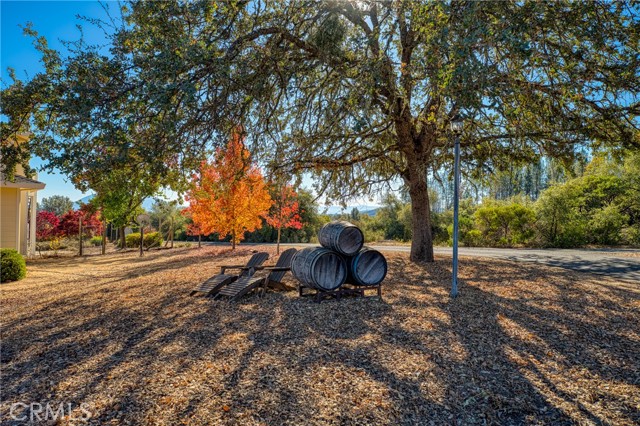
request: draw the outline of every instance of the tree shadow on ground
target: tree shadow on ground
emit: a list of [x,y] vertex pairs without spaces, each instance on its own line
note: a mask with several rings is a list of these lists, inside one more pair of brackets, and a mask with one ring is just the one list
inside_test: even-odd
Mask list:
[[[177,424],[518,424],[631,423],[640,420],[632,402],[638,398],[638,355],[631,349],[637,345],[638,291],[613,285],[583,284],[587,280],[547,267],[542,275],[528,265],[497,261],[468,260],[461,264],[461,296],[453,301],[447,294],[451,273],[446,261],[416,266],[400,255],[392,257],[382,301],[372,298],[329,301],[318,304],[290,293],[268,293],[265,298],[250,296],[237,303],[186,296],[195,284],[216,272],[220,262],[245,260],[250,253],[217,253],[207,251],[177,253],[165,258],[151,256],[132,262],[118,258],[109,272],[67,283],[62,279],[48,284],[46,294],[34,292],[34,283],[13,286],[2,298],[9,301],[2,344],[12,352],[3,365],[3,420],[11,402],[26,401],[88,403],[94,415],[90,423]],[[99,269],[109,265],[105,258],[89,266]]]

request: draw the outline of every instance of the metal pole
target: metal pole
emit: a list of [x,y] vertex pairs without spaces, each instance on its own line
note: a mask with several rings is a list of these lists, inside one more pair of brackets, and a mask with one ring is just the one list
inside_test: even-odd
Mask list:
[[143,256],[143,250],[144,232],[144,225],[142,222],[140,225],[140,256]]
[[107,230],[107,224],[106,219],[103,219],[103,228],[101,244],[101,253],[103,256],[106,252],[106,248]]
[[174,219],[172,215],[171,219],[170,238],[170,247],[173,248],[174,236]]
[[459,205],[460,168],[460,146],[459,135],[456,135],[455,142],[454,153],[455,157],[454,162],[454,213],[453,236],[453,277],[452,282],[451,297],[456,297],[458,294],[457,278],[458,270],[458,227]]

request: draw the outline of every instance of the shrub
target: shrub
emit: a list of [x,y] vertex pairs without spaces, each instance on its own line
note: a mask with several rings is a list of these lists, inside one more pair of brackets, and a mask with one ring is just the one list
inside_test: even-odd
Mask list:
[[477,247],[483,244],[482,232],[473,228],[461,236],[461,243],[468,247]]
[[102,237],[100,236],[95,236],[90,239],[89,243],[94,246],[101,246],[102,244]]
[[0,282],[15,281],[20,280],[26,276],[26,264],[24,259],[20,253],[13,249],[0,249],[0,265],[1,273]]
[[621,234],[622,241],[626,244],[635,245],[640,245],[640,226],[630,226],[622,229]]
[[534,210],[517,202],[498,202],[492,201],[484,204],[477,209],[475,213],[476,225],[482,233],[485,243],[501,246],[508,246],[526,243],[534,236],[533,227],[535,220],[535,214]]
[[[144,238],[144,242],[143,246],[146,248],[157,247],[161,245],[164,241],[161,234],[157,232],[152,232],[150,233],[145,233]],[[140,247],[140,233],[132,233],[126,236],[126,247],[130,248]]]
[[593,242],[598,244],[611,245],[619,244],[622,239],[621,231],[625,225],[629,221],[629,217],[621,213],[617,207],[613,205],[609,205],[601,209],[595,211],[589,223],[589,230],[591,234]]
[[140,233],[129,233],[131,234],[126,235],[125,239],[126,245],[128,248],[132,248],[139,247],[140,243]]
[[144,238],[144,246],[149,248],[154,247],[160,247],[163,243],[164,241],[162,235],[158,232],[152,232],[150,233],[145,233]]
[[361,231],[363,231],[364,239],[365,243],[376,242],[384,241],[385,239],[385,234],[383,231],[375,230],[369,228],[365,228]]

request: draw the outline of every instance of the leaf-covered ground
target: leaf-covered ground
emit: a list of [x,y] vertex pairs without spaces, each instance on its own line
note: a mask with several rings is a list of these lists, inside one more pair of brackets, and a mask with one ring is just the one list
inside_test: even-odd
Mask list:
[[250,253],[246,248],[233,253],[209,247],[148,252],[142,259],[131,253],[83,258],[43,259],[30,264],[27,280],[1,286],[2,358],[1,422],[11,425],[10,408],[13,403],[72,404],[72,413],[60,423],[79,424],[81,402],[92,411],[92,424],[293,425],[362,424],[382,425],[501,424],[601,424],[630,425],[640,423],[640,284],[619,282],[542,266],[476,258],[463,258],[461,296],[456,300],[449,299],[450,262],[447,258],[428,265],[409,264],[406,254],[388,255],[389,269],[381,301],[375,298],[328,301],[318,304],[297,297],[297,293],[269,293],[263,298],[252,296],[237,304],[187,296],[192,287],[218,271],[218,265],[246,260]]

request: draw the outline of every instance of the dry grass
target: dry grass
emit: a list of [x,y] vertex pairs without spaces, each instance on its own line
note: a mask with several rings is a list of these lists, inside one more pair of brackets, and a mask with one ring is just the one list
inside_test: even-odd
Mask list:
[[187,296],[193,285],[218,271],[217,265],[245,259],[250,254],[244,249],[233,254],[214,248],[153,252],[141,259],[133,253],[76,259],[46,259],[31,263],[27,280],[2,286],[2,391],[1,420],[10,425],[9,407],[14,402],[73,403],[72,416],[80,417],[79,404],[85,402],[93,413],[92,424],[239,424],[243,425],[360,424],[514,424],[640,424],[640,335],[640,293],[638,284],[626,284],[536,265],[467,257],[461,264],[461,296],[453,302],[448,296],[450,265],[446,260],[423,266],[410,264],[404,254],[389,255],[390,270],[381,301],[374,298],[322,302],[319,306],[292,293],[269,293],[265,298],[249,297],[237,304]]

